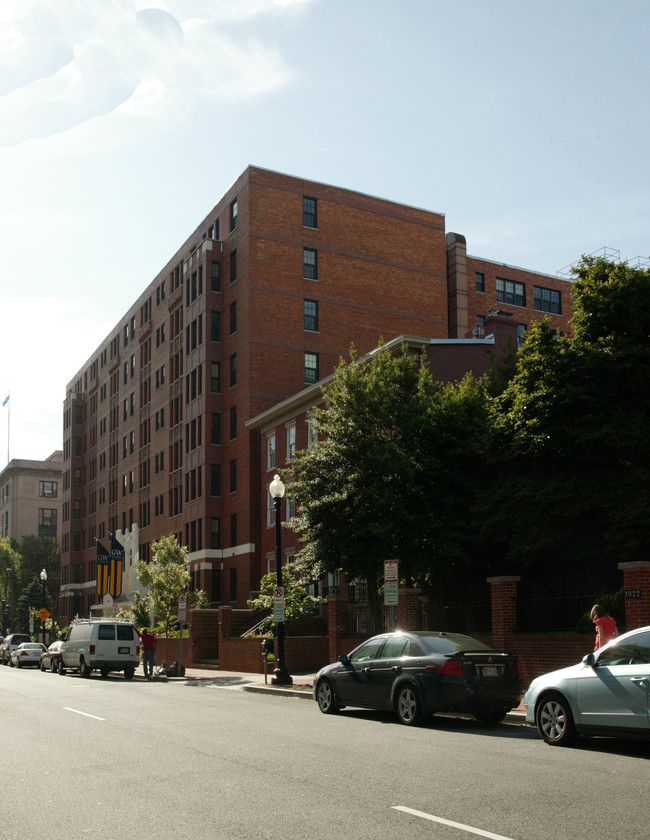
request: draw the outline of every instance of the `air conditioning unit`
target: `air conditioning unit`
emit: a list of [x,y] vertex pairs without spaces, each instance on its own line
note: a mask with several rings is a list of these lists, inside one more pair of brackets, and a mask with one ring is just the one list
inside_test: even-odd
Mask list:
[[485,333],[484,327],[480,326],[475,326],[472,332],[473,339],[474,338],[480,338],[484,337]]

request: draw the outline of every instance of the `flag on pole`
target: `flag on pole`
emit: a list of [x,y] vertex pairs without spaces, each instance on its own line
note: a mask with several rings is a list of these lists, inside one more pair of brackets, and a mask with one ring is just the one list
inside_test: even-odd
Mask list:
[[108,584],[111,558],[110,555],[103,546],[100,541],[97,541],[97,585],[96,590],[98,595],[103,596],[108,592]]
[[110,575],[109,592],[114,599],[118,597],[122,594],[122,577],[125,552],[123,547],[112,534],[111,536],[111,544]]
[[6,405],[10,398],[10,396],[8,393],[7,395],[3,401],[2,402],[2,407],[4,407]]

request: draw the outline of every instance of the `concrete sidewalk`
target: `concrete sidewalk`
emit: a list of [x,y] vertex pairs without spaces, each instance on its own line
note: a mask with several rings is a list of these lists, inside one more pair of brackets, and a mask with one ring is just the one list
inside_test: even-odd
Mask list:
[[[272,686],[273,670],[268,671],[265,684],[265,674],[228,671],[223,671],[216,668],[187,668],[183,677],[163,677],[162,681],[177,682],[183,682],[196,685],[209,685],[225,689],[255,692],[311,700],[313,682],[317,672],[313,671],[291,674],[293,685],[289,686]],[[525,708],[522,704],[507,714],[506,721],[510,723],[525,724]],[[137,672],[136,678],[144,680],[143,673]]]

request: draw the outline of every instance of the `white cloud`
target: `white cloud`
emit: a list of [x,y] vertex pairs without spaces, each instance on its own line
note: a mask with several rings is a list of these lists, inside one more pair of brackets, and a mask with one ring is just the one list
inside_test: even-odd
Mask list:
[[248,21],[262,15],[291,13],[304,8],[313,0],[239,0],[235,3],[176,0],[158,4],[119,0],[66,0],[66,4],[53,4],[48,0],[4,0],[0,21],[5,33],[0,39],[0,145],[9,146],[62,133],[89,120],[121,110],[124,115],[156,118],[182,109],[182,115],[188,115],[196,107],[259,95],[287,85],[293,76],[279,52],[255,39],[237,40],[237,28],[226,34],[221,28],[227,21]]
[[6,463],[8,421],[10,416],[10,458],[43,459],[62,446],[62,407],[68,381],[84,364],[89,356],[115,325],[111,322],[91,322],[85,313],[83,302],[59,300],[36,300],[4,297],[0,299],[0,310],[3,314],[3,351],[0,360],[0,403],[10,392],[10,405],[5,406],[0,413],[0,464]]

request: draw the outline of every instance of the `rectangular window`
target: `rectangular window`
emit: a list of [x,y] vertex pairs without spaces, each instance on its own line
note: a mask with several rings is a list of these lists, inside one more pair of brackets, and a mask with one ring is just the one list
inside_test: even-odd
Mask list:
[[534,286],[534,310],[541,311],[553,314],[561,314],[561,296],[559,291],[552,290],[547,288]]
[[218,462],[211,464],[211,472],[210,495],[217,497],[221,495],[221,466]]
[[237,568],[230,568],[230,601],[235,602],[237,599]]
[[289,425],[286,430],[286,460],[289,461],[295,459],[296,447],[296,425]]
[[237,198],[231,202],[229,210],[230,220],[230,233],[237,227],[238,219],[238,203]]
[[317,382],[319,378],[319,372],[318,353],[306,352],[304,354],[304,382],[308,384],[312,384]]
[[318,267],[317,250],[310,248],[303,248],[303,278],[313,280],[318,280]]
[[229,464],[229,484],[230,492],[232,493],[237,491],[237,463],[236,459],[232,459]]
[[54,481],[39,481],[39,497],[52,498],[56,498],[58,493],[58,482]]
[[229,377],[230,387],[236,386],[237,382],[237,358],[236,354],[230,355],[229,370]]
[[274,433],[267,436],[266,441],[266,454],[267,470],[275,469],[276,459],[275,453],[276,451],[276,437]]
[[220,362],[211,362],[211,393],[221,393],[220,367]]
[[237,278],[237,253],[236,249],[231,252],[229,264],[230,266],[230,282],[231,284],[235,282]]
[[525,289],[524,284],[515,281],[511,281],[500,278],[496,278],[496,295],[497,301],[511,305],[522,306],[526,306],[525,295]]
[[518,347],[521,348],[524,343],[526,335],[526,330],[527,328],[525,324],[518,324],[517,329],[517,333]]
[[221,522],[220,518],[211,518],[211,549],[221,549]]
[[217,445],[221,444],[221,413],[211,413],[211,443]]
[[213,262],[211,265],[211,273],[210,288],[212,292],[221,292],[221,264],[217,262]]
[[303,198],[303,226],[313,228],[317,228],[317,199],[305,196]]
[[484,273],[480,272],[475,272],[475,287],[477,292],[485,293],[485,280]]
[[304,330],[318,332],[318,301],[305,299],[304,302]]
[[237,301],[231,303],[229,309],[229,319],[230,335],[233,335],[237,330]]
[[38,515],[38,537],[50,537],[56,539],[57,535],[57,509],[44,509],[40,508]]
[[210,337],[211,341],[216,342],[221,342],[221,313],[218,311],[211,311],[211,330]]
[[230,407],[230,439],[232,440],[237,437],[237,406]]

